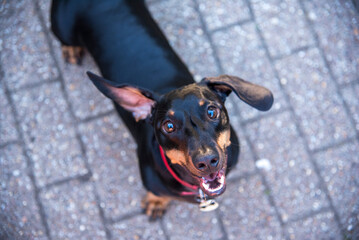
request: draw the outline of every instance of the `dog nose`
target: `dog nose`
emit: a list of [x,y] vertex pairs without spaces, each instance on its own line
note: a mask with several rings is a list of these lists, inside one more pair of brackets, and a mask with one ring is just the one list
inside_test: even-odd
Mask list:
[[218,165],[219,161],[219,159],[217,155],[211,154],[213,155],[208,155],[199,157],[194,161],[194,165],[198,170],[202,171],[206,171],[216,169]]

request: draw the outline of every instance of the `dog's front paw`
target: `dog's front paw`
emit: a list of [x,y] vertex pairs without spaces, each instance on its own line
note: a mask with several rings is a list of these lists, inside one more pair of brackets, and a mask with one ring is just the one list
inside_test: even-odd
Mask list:
[[157,196],[150,192],[147,192],[146,196],[142,199],[142,207],[147,216],[149,216],[150,221],[152,221],[162,217],[166,210],[171,200],[169,197],[161,197]]
[[83,57],[85,53],[85,49],[83,47],[73,46],[67,46],[63,45],[62,48],[62,55],[66,62],[73,64],[81,65],[82,57]]

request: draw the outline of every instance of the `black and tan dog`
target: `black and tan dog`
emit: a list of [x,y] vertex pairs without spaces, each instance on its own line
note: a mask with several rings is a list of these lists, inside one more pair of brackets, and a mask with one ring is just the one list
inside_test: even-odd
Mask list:
[[237,162],[239,151],[239,143],[236,135],[230,125],[224,102],[226,98],[232,91],[242,100],[255,108],[264,111],[271,107],[273,100],[272,94],[269,90],[236,77],[224,75],[217,77],[204,78],[200,83],[195,83],[187,68],[172,49],[161,31],[151,16],[142,0],[54,0],[52,6],[52,30],[63,44],[64,56],[71,62],[78,62],[83,47],[89,51],[98,65],[104,78],[88,73],[89,77],[102,93],[114,101],[116,109],[138,144],[138,155],[142,180],[148,192],[143,202],[147,215],[153,218],[160,217],[171,199],[179,199],[191,202],[197,202],[206,198],[211,199],[223,193],[226,186],[225,176]]

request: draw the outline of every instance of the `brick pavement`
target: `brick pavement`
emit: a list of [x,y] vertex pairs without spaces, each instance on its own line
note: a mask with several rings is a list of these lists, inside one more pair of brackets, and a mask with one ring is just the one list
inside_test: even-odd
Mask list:
[[[100,95],[83,73],[87,70],[98,71],[91,58],[86,56],[82,67],[65,64],[61,57],[60,45],[49,30],[49,0],[23,0],[19,1],[1,1],[0,6],[0,190],[0,239],[359,239],[359,17],[350,0],[327,0],[215,0],[147,0],[149,8],[175,49],[187,64],[197,80],[222,73],[233,74],[266,86],[273,91],[276,99],[271,112],[258,113],[232,96],[227,103],[232,123],[242,141],[242,153],[238,167],[230,174],[227,192],[219,199],[220,209],[210,213],[199,213],[197,206],[179,202],[173,203],[162,220],[150,223],[141,212],[140,201],[145,192],[139,180],[139,174],[136,164],[135,143],[115,112],[110,102]],[[269,161],[271,167],[261,168],[258,160]]]

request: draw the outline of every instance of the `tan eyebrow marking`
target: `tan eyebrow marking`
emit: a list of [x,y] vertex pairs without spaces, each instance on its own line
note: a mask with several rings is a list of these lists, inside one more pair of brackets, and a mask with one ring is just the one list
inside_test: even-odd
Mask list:
[[168,111],[168,115],[173,116],[174,116],[175,113],[172,109]]
[[200,100],[199,103],[200,106],[202,106],[206,103],[205,102],[204,100]]

